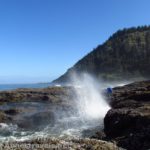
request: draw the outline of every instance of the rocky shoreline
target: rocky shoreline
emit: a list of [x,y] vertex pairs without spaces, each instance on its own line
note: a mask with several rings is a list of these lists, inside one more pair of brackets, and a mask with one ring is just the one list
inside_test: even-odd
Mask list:
[[72,111],[73,109],[73,88],[69,87],[48,87],[50,88],[32,89],[20,89],[8,91],[0,91],[0,123],[15,124],[20,128],[27,129],[34,129],[38,127],[43,127],[44,124],[50,124],[48,123],[54,124],[55,120],[54,117],[55,113],[54,109],[60,109],[66,111]]
[[[81,139],[75,140],[71,139],[67,140],[57,139],[54,140],[50,138],[48,139],[41,139],[40,141],[36,140],[31,141],[19,142],[19,144],[23,143],[32,144],[37,143],[35,144],[40,144],[45,143],[50,144],[55,143],[55,146],[62,145],[60,146],[67,145],[69,149],[92,149],[96,150],[102,149],[107,150],[111,150],[122,149],[118,147],[130,150],[145,150],[150,148],[150,81],[140,81],[142,82],[137,82],[121,87],[117,87],[113,89],[113,93],[110,99],[111,110],[109,110],[104,119],[104,132],[102,131],[99,132],[90,139]],[[36,101],[48,102],[52,104],[63,106],[63,109],[72,109],[73,103],[72,99],[74,99],[73,95],[73,89],[70,87],[53,87],[55,88],[35,89],[21,89],[9,91],[4,91],[0,92],[0,106],[1,106],[7,103],[22,102],[27,101],[31,102]],[[22,111],[17,109],[15,110],[11,109],[9,110],[0,110],[0,122],[7,123],[12,121],[16,115]],[[41,117],[41,121],[43,117],[47,117],[52,119],[53,116],[51,112],[50,115],[44,114],[38,114],[36,117]],[[21,148],[19,149],[25,150],[25,148]],[[4,147],[6,143],[2,145]],[[10,147],[7,149],[11,149]]]
[[1,146],[0,148],[7,150],[15,150],[13,149],[20,150],[27,150],[31,149],[40,150],[123,150],[123,149],[118,147],[115,143],[103,141],[102,140],[90,139],[87,138],[83,139],[64,139],[49,138],[45,139],[38,139],[30,141],[21,142],[9,143],[4,143],[0,145]]
[[106,139],[115,141],[118,145],[129,150],[145,150],[150,148],[150,81],[144,81],[142,82],[138,82],[134,83],[121,87],[117,87],[113,89],[113,96],[112,94],[110,105],[111,103],[112,108],[113,109],[109,110],[104,119],[104,130],[106,135]]

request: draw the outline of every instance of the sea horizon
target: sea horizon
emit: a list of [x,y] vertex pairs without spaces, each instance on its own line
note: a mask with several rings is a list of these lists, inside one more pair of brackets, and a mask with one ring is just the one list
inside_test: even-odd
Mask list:
[[44,83],[9,83],[3,84],[5,83],[1,84],[0,85],[0,91],[9,90],[14,90],[20,88],[45,88],[52,85],[51,84],[50,82],[46,82]]

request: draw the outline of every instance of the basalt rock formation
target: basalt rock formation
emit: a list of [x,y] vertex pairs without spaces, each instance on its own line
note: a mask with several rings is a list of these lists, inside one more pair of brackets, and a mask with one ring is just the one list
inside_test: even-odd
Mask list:
[[145,150],[150,148],[150,81],[144,81],[142,82],[138,82],[127,85],[122,87],[118,87],[113,89],[113,94],[111,99],[111,103],[112,109],[108,111],[107,115],[105,116],[104,123],[105,128],[104,129],[107,139],[116,141],[118,145],[129,150],[134,150],[136,149]]

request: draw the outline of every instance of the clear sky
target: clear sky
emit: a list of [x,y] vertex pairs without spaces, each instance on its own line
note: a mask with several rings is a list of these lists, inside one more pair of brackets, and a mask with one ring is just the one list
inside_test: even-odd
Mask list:
[[77,61],[98,45],[103,43],[110,35],[116,31],[125,27],[129,27],[141,25],[150,25],[150,0],[0,0],[0,83],[18,83],[41,82],[45,82],[50,81],[62,74]]

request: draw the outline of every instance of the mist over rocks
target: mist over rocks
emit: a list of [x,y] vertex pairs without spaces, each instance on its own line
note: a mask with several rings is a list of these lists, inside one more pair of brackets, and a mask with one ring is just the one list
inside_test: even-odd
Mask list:
[[54,112],[47,111],[45,112],[37,112],[37,113],[27,117],[21,118],[23,119],[18,121],[20,122],[15,122],[18,126],[19,128],[28,129],[32,131],[36,130],[37,131],[38,131],[45,127],[49,124],[49,125],[54,126],[55,122]]
[[[64,136],[75,137],[80,137],[83,135],[83,131],[87,129],[93,129],[97,126],[100,128],[103,128],[103,119],[105,115],[110,108],[102,95],[101,90],[96,82],[92,77],[87,74],[83,74],[82,79],[78,78],[78,76],[74,76],[72,82],[71,86],[64,87],[58,86],[40,89],[20,89],[8,91],[0,91],[0,97],[1,103],[0,108],[5,116],[9,116],[12,120],[9,122],[4,120],[2,123],[5,123],[9,128],[10,123],[18,126],[14,134],[16,139],[18,133],[21,137],[22,132],[28,133],[30,131],[36,134],[36,132],[41,132],[38,134],[45,134],[45,136],[53,136],[60,137]],[[88,138],[91,135],[86,134]],[[90,133],[93,134],[95,130],[94,131]]]
[[68,112],[65,114],[67,115],[74,112],[76,108],[74,106],[74,98],[75,96],[73,87],[48,87],[50,88],[36,89],[20,89],[8,91],[0,91],[0,123],[4,123],[9,125],[13,124],[18,126],[18,129],[27,130],[34,131],[32,130],[38,131],[44,129],[47,125],[52,126],[54,126],[57,116],[63,115],[65,116],[64,112]]

